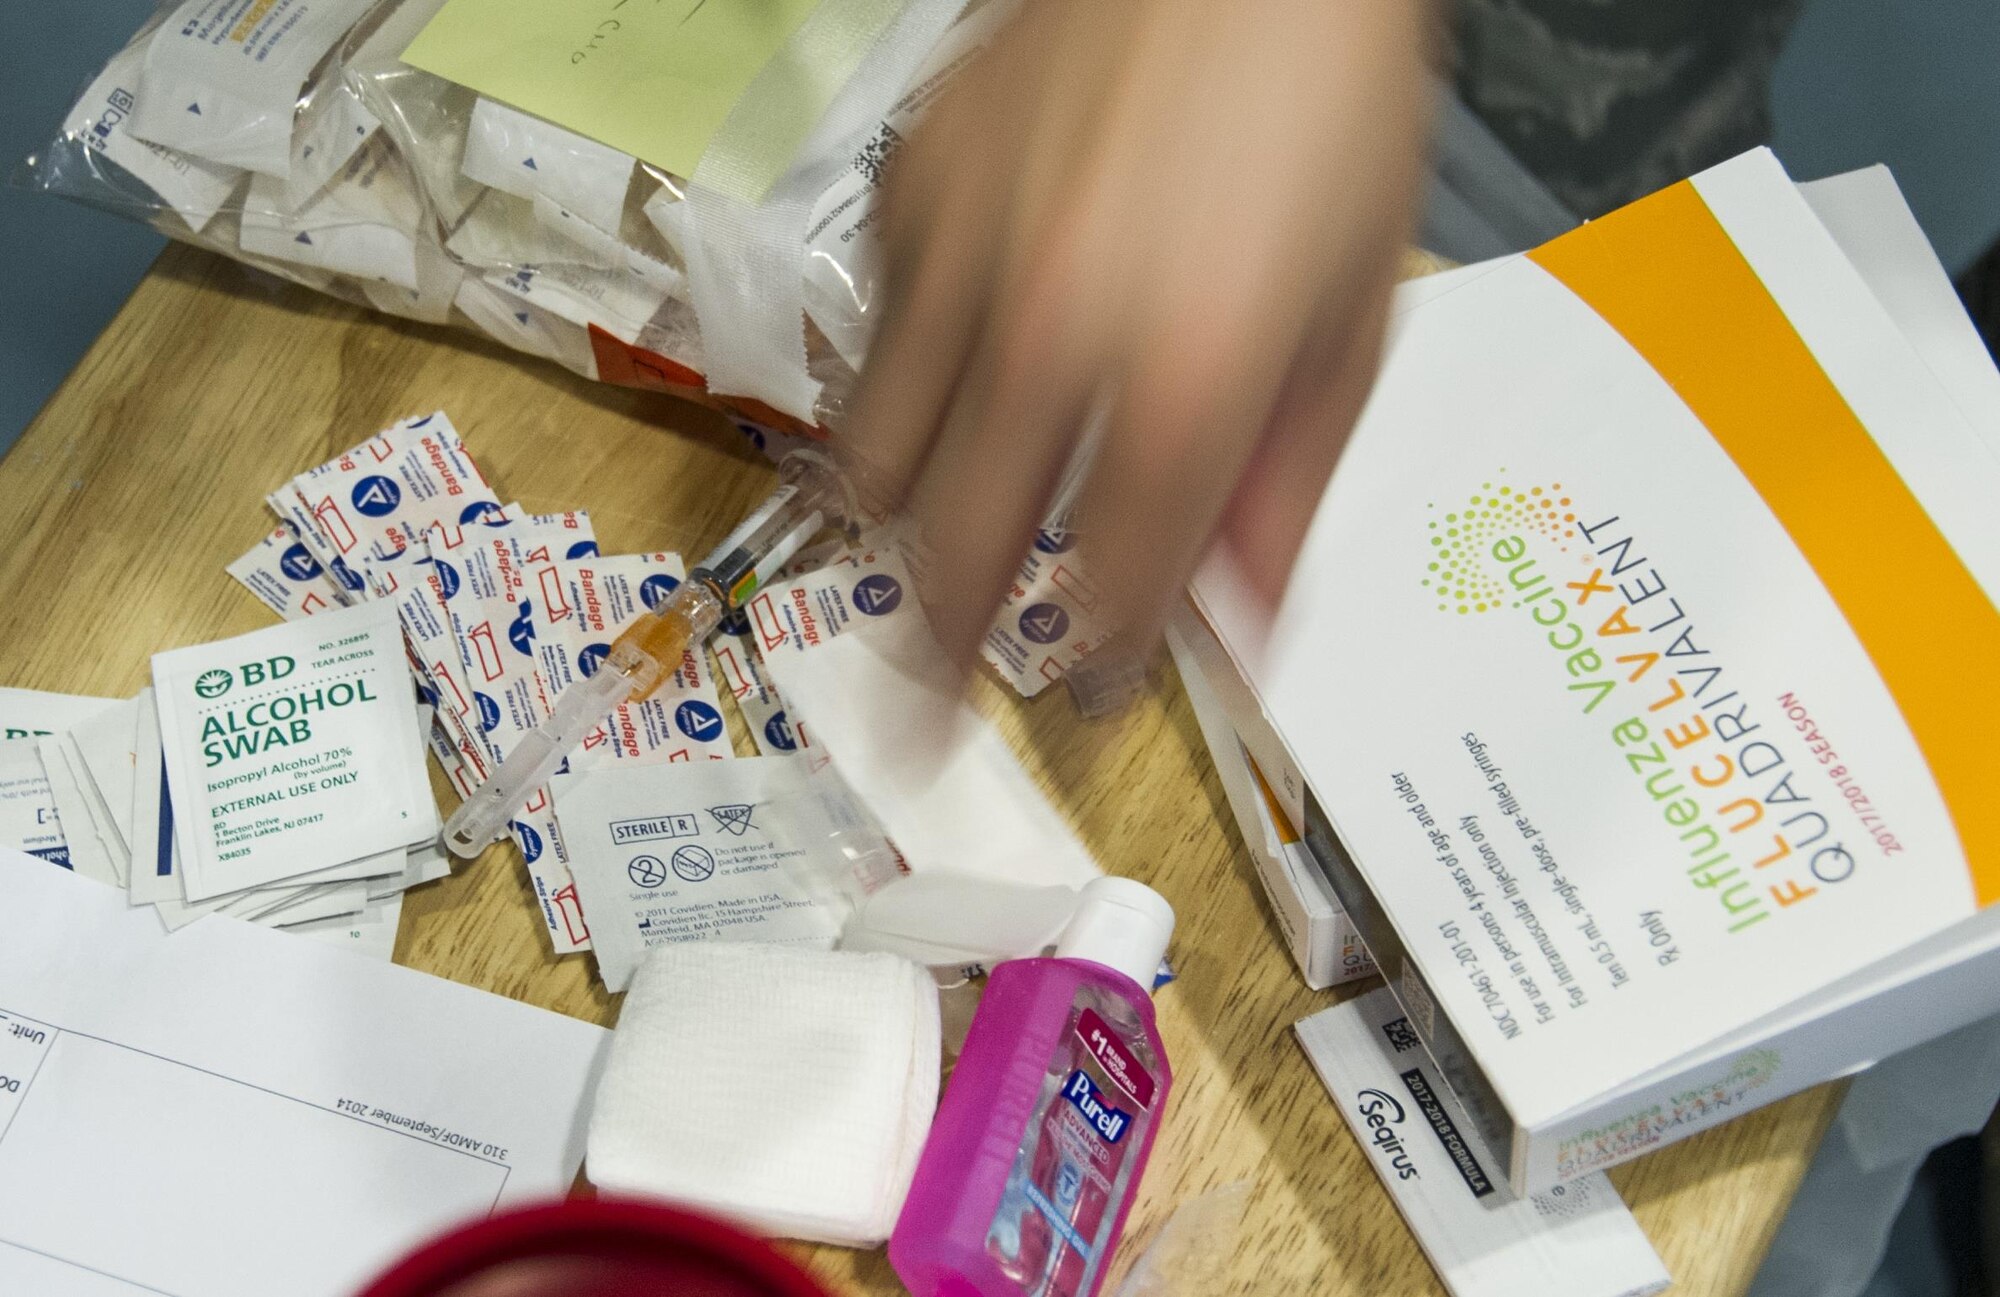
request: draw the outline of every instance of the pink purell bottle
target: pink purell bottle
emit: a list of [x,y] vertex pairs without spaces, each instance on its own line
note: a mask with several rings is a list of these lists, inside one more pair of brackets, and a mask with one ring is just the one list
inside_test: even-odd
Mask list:
[[1134,881],[1106,877],[1087,884],[1051,958],[1011,960],[993,969],[888,1246],[892,1265],[916,1297],[1092,1297],[1103,1281],[1152,1146],[1172,1079],[1148,992],[1172,932],[1173,910],[1160,895]]

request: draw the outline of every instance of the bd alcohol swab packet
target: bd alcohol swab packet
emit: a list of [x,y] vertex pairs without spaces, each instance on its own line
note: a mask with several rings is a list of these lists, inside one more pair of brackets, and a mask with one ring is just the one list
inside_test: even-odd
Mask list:
[[64,694],[0,686],[0,741],[33,737],[64,732],[103,710],[117,705],[120,700],[78,695]]
[[73,727],[63,738],[86,793],[93,798],[97,813],[114,840],[111,844],[128,863],[132,855],[132,810],[138,730],[142,708],[151,706],[146,691]]
[[70,851],[51,790],[51,784],[36,739],[61,732],[101,711],[117,705],[117,700],[0,687],[0,845],[15,847],[67,868],[71,867]]
[[285,926],[286,933],[331,944],[385,963],[391,962],[402,909],[402,896],[398,894],[381,900],[371,900],[361,912],[329,919],[302,922]]
[[316,884],[303,894],[282,903],[259,910],[247,916],[253,922],[280,928],[296,923],[311,922],[359,914],[368,904],[368,891],[365,882]]
[[108,837],[107,827],[102,821],[78,770],[61,736],[45,736],[35,741],[67,847],[72,871],[122,890],[129,862],[121,859]]
[[368,881],[368,897],[371,902],[377,902],[400,896],[405,891],[420,884],[444,878],[451,873],[451,857],[433,842],[410,848],[406,854],[404,872]]
[[157,712],[151,688],[141,691],[135,749],[132,824],[134,861],[129,881],[130,898],[134,905],[181,901],[180,866],[170,797],[167,788]]
[[[129,813],[133,729],[136,723],[136,699],[97,707],[72,727],[19,743],[31,743],[39,756],[46,780],[48,801],[54,807],[72,870],[114,886],[124,888],[130,867],[130,852],[116,816]],[[80,737],[100,759],[111,790],[108,796],[86,760]]]
[[188,900],[196,901],[424,841],[435,833],[438,822],[421,762],[421,739],[397,614],[392,605],[379,601],[219,642],[161,653],[153,658],[155,698]]
[[71,852],[58,814],[50,783],[35,740],[0,743],[0,846],[13,847],[66,868],[72,868]]
[[[402,850],[394,850],[278,883],[219,895],[191,905],[182,892],[179,849],[175,841],[171,798],[165,782],[157,719],[149,688],[135,701],[143,703],[136,737],[133,838],[142,847],[135,855],[130,888],[132,904],[154,904],[164,926],[173,931],[211,912],[243,917],[279,908],[329,880],[359,881],[364,884],[369,905],[397,899],[410,887],[448,875],[450,858],[433,842]],[[305,922],[281,912],[264,916],[257,922]]]

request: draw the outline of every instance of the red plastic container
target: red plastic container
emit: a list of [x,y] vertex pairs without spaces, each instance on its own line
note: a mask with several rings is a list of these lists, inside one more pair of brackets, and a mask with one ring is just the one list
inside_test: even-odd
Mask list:
[[421,1247],[364,1290],[361,1297],[828,1297],[827,1290],[763,1241],[722,1222],[666,1206],[631,1201],[578,1199],[508,1212],[450,1232]]

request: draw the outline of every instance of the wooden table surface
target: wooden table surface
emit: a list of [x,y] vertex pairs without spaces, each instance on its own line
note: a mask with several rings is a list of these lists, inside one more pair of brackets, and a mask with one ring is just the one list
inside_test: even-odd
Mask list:
[[[223,572],[271,526],[263,493],[404,416],[444,408],[502,494],[540,511],[588,507],[605,551],[704,551],[769,487],[771,471],[718,416],[666,397],[601,386],[461,333],[386,320],[177,245],[164,256],[0,467],[0,684],[123,698],[148,682],[150,653],[259,629],[274,618]],[[1204,1190],[1245,1179],[1252,1185],[1244,1230],[1223,1248],[1226,1277],[1199,1286],[1202,1293],[1387,1294],[1439,1292],[1436,1280],[1290,1034],[1292,1023],[1347,993],[1307,991],[1277,938],[1182,690],[1164,660],[1145,699],[1122,717],[1083,722],[1059,688],[1026,705],[985,678],[978,698],[1108,870],[1151,882],[1180,915],[1173,953],[1181,977],[1157,1001],[1178,1084],[1120,1256],[1136,1259],[1179,1203]],[[1823,1087],[1611,1172],[1683,1292],[1732,1293],[1745,1287],[1829,1119],[1835,1095]],[[585,956],[551,957],[513,848],[504,845],[406,900],[397,962],[594,1022],[611,1024],[617,1011]],[[901,1292],[881,1250],[796,1249],[841,1292]]]

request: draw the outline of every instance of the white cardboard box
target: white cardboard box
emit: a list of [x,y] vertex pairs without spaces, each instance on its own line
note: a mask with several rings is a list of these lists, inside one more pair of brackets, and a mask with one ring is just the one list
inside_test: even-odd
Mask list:
[[1309,988],[1322,989],[1372,976],[1377,972],[1354,925],[1342,909],[1329,881],[1293,824],[1284,819],[1262,775],[1239,740],[1218,697],[1209,686],[1190,645],[1206,641],[1209,652],[1221,651],[1212,637],[1169,626],[1167,640],[1228,801],[1279,932]]
[[[1522,1193],[1614,1164],[2000,1009],[1997,837],[1981,833],[1995,757],[1959,740],[2000,716],[1983,676],[2000,578],[2000,520],[1987,502],[2000,476],[2000,385],[1888,178],[1877,168],[1808,191],[1818,217],[1761,151],[1706,173],[1635,215],[1608,218],[1561,255],[1468,268],[1405,292],[1383,376],[1306,544],[1291,597],[1273,627],[1242,606],[1223,572],[1197,579],[1195,657],[1282,808],[1303,834],[1461,1105]],[[1679,253],[1685,235],[1728,283],[1652,283],[1621,305],[1583,298],[1591,283],[1615,296]],[[1742,317],[1760,313],[1803,369],[1744,365]],[[1884,599],[1926,634],[1935,661],[1883,636]],[[1433,566],[1405,560],[1432,498]],[[1679,297],[1685,310],[1663,359],[1656,306]],[[1853,464],[1887,494],[1852,502]],[[1917,553],[1926,565],[1842,566]]]

